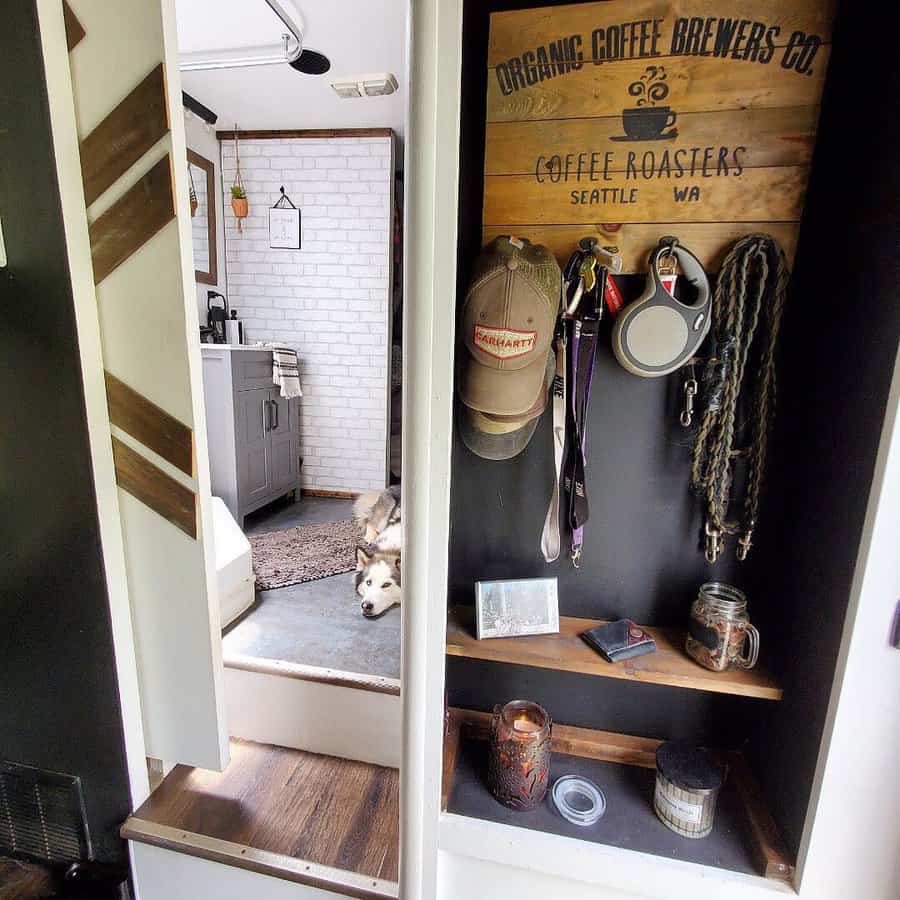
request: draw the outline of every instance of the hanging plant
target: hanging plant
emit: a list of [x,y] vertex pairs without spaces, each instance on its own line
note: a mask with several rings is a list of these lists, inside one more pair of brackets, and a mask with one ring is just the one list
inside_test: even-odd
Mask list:
[[243,182],[240,164],[238,141],[238,131],[237,124],[235,124],[234,136],[236,167],[235,177],[231,189],[231,193],[232,197],[231,204],[233,212],[237,220],[238,231],[242,232],[242,219],[247,217],[249,212],[249,207],[246,193]]
[[188,164],[189,184],[190,182],[189,191],[190,214],[193,219],[199,206],[199,203],[195,187],[190,164]]

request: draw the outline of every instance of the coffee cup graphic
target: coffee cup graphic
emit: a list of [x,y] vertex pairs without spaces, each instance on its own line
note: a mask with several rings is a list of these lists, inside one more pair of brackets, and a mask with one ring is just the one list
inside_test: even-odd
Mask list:
[[678,115],[668,106],[642,106],[623,109],[622,120],[625,135],[613,138],[613,140],[630,141],[669,140],[677,137],[677,129],[673,128]]

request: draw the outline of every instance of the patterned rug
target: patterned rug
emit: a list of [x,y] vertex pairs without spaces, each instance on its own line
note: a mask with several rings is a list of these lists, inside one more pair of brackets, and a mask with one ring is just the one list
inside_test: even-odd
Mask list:
[[359,527],[353,519],[343,521],[298,526],[286,530],[249,536],[252,552],[253,569],[256,575],[258,590],[268,590],[316,580],[354,570],[356,566],[355,550],[362,537]]

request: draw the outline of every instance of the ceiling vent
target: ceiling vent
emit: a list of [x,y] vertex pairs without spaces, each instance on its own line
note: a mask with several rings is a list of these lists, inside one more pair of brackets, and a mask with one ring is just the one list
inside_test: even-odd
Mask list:
[[355,76],[331,83],[331,85],[340,98],[352,98],[382,96],[394,93],[399,86],[395,76],[389,73],[380,73],[371,75]]

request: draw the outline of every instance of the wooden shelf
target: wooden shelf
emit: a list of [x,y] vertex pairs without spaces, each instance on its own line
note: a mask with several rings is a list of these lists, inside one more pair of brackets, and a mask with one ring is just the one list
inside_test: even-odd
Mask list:
[[[745,871],[780,882],[792,883],[794,864],[780,839],[779,831],[740,752],[717,753],[727,770],[726,783],[718,804],[714,834],[700,842],[675,837],[656,818],[652,810],[653,774],[631,775],[623,767],[655,769],[655,754],[661,740],[569,726],[553,723],[551,780],[585,763],[576,763],[578,758],[604,764],[587,773],[606,792],[612,808],[596,831],[582,832],[575,826],[569,826],[556,814],[549,815],[548,801],[532,813],[511,812],[493,800],[482,783],[484,750],[472,754],[471,743],[487,741],[490,731],[490,714],[451,707],[444,744],[442,794],[442,811],[579,838],[588,842],[608,844],[688,861]],[[628,827],[622,828],[624,814]]]
[[475,638],[473,609],[453,606],[448,616],[447,655],[579,673],[683,688],[772,700],[780,700],[783,692],[771,676],[758,666],[751,670],[734,669],[719,673],[707,670],[694,662],[683,649],[684,633],[674,629],[647,628],[658,645],[655,653],[613,664],[606,661],[580,638],[581,633],[604,622],[595,620],[560,616],[560,634],[479,640]]

